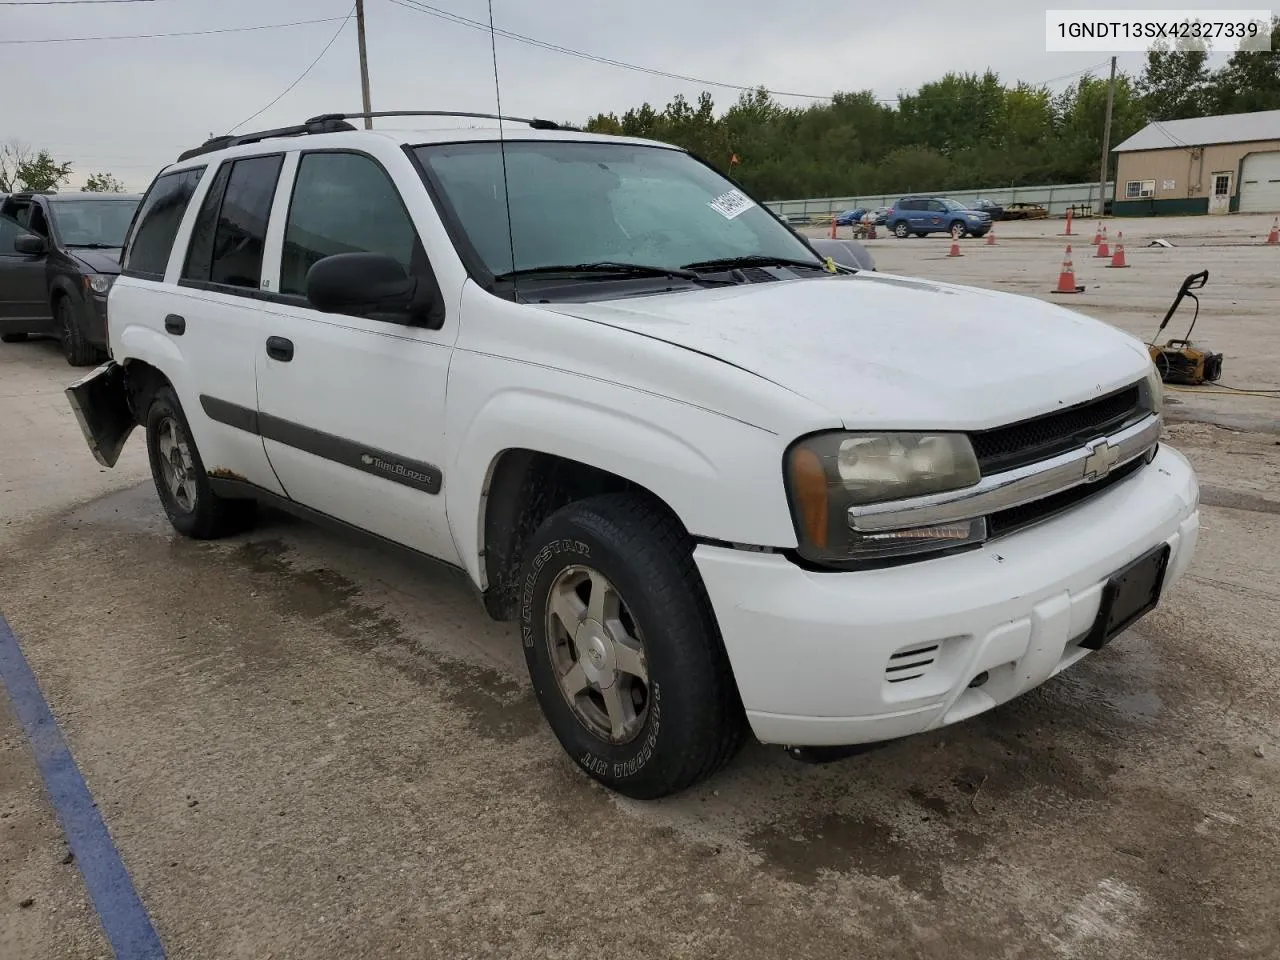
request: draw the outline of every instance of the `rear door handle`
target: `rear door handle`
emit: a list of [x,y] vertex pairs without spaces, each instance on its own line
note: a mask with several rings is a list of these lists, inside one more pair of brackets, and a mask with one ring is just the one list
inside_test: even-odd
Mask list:
[[167,332],[176,336],[180,336],[184,334],[185,330],[185,317],[175,314],[168,314],[164,320],[164,327]]
[[271,335],[266,342],[266,354],[273,359],[283,362],[288,362],[292,360],[294,353],[294,345],[292,341],[286,338]]

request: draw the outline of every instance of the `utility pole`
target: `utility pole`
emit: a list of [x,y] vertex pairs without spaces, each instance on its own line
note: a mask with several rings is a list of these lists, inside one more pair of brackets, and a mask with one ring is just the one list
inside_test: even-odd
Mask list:
[[1105,211],[1105,193],[1109,163],[1109,156],[1112,119],[1116,80],[1117,57],[1112,55],[1110,67],[1110,77],[1105,117],[1101,162],[1099,201],[1099,216],[1103,215]]
[[[355,7],[356,11],[363,108],[363,112],[370,113],[372,109],[366,47],[364,0],[356,0]],[[364,123],[365,129],[372,129],[372,118],[364,117]]]

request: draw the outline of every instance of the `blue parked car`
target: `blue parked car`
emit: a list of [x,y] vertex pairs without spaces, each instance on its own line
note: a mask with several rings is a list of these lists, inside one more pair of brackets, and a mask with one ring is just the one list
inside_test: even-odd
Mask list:
[[839,226],[851,226],[861,221],[862,217],[866,215],[868,211],[861,208],[853,210],[845,211],[836,217],[836,224]]
[[930,233],[945,232],[957,240],[967,236],[982,237],[992,228],[992,218],[988,213],[969,209],[954,200],[936,197],[908,197],[900,200],[888,211],[886,222],[894,234],[901,239],[913,234],[918,237],[923,237]]

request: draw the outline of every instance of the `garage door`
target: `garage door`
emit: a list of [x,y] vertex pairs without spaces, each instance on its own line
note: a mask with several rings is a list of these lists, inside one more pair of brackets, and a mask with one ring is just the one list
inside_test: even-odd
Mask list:
[[1280,151],[1253,154],[1245,159],[1243,167],[1239,211],[1244,212],[1280,212]]

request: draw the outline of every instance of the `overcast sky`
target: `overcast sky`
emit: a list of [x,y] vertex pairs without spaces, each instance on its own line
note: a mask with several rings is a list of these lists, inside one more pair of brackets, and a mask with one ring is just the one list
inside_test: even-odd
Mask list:
[[[90,172],[108,170],[138,191],[183,149],[226,131],[268,103],[296,79],[334,35],[353,0],[151,0],[127,3],[0,6],[0,41],[210,30],[329,18],[338,20],[283,28],[196,36],[57,43],[0,43],[0,140],[19,139],[74,163],[73,188]],[[950,71],[996,70],[1005,81],[1051,82],[1055,90],[1073,81],[1059,77],[1107,61],[1107,54],[1045,53],[1044,9],[1107,7],[1101,2],[1002,0],[843,0],[839,2],[756,0],[493,0],[497,27],[598,56],[708,80],[820,95],[836,90],[871,89],[888,99]],[[488,34],[383,0],[365,0],[373,109],[451,109],[492,111],[496,105]],[[606,65],[500,38],[497,45],[505,113],[580,121],[599,111],[621,112],[646,100],[659,108],[678,92],[691,99],[709,88],[724,108],[738,93]],[[290,124],[318,113],[361,109],[355,19],[350,20],[312,72],[286,96],[240,131]],[[433,7],[487,23],[486,0],[419,0]],[[1125,7],[1169,7],[1169,0],[1125,0]],[[1141,54],[1121,55],[1120,69],[1140,70]],[[1199,9],[1241,6],[1200,0]]]

